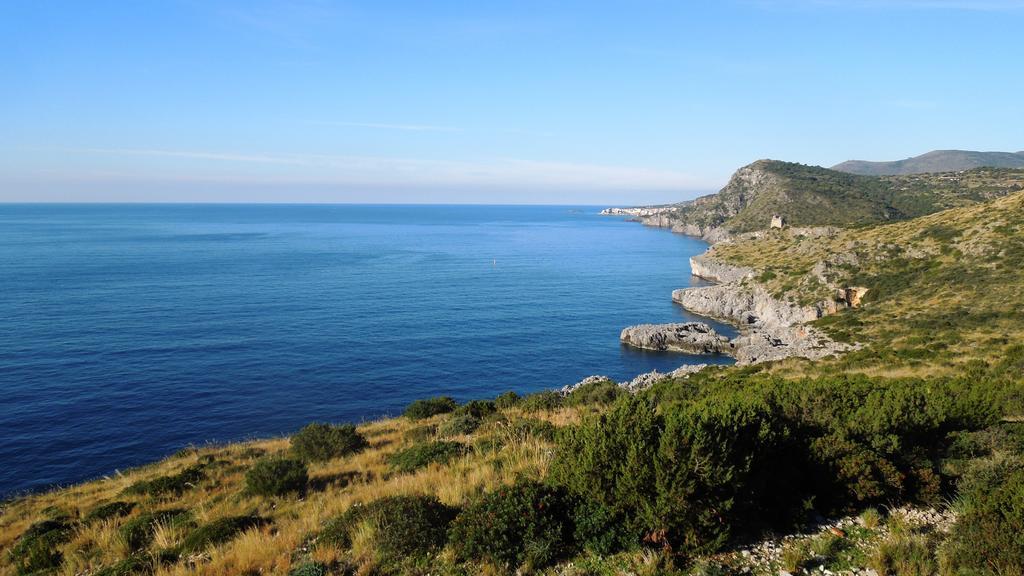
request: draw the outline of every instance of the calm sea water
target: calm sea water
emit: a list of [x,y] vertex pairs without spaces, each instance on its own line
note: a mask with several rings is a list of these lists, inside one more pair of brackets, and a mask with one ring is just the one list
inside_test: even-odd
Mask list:
[[633,323],[678,321],[690,317],[671,302],[670,291],[691,283],[688,257],[706,249],[699,241],[602,216],[592,207],[269,205],[0,205],[0,495],[79,481],[157,459],[187,445],[283,434],[312,421],[357,421],[397,413],[412,399],[445,393],[462,400],[559,387],[596,372],[621,379],[654,369],[665,371],[708,358],[639,352],[619,346],[618,331]]

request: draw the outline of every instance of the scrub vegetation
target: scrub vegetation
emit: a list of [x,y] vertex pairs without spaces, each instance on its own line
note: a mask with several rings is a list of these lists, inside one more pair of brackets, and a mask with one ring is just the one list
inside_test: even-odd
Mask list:
[[[835,281],[872,288],[862,306],[818,322],[835,337],[864,344],[854,353],[816,363],[795,360],[745,367],[713,367],[630,395],[610,382],[595,382],[570,393],[505,394],[460,405],[447,396],[414,402],[401,417],[354,426],[311,424],[292,437],[184,450],[164,461],[80,485],[5,501],[0,519],[0,575],[152,575],[531,574],[569,575],[774,574],[824,568],[837,572],[870,565],[879,575],[1001,576],[1024,573],[1024,350],[1021,337],[1024,192],[989,202],[890,225],[805,237],[782,230],[717,246],[715,256],[755,268],[770,289],[793,299],[818,299],[821,287],[812,277],[821,261]],[[774,534],[796,534],[767,565],[752,565],[736,550]],[[895,511],[906,505],[954,512],[957,521],[945,532],[912,523]],[[845,530],[820,530],[821,518],[853,517]]]

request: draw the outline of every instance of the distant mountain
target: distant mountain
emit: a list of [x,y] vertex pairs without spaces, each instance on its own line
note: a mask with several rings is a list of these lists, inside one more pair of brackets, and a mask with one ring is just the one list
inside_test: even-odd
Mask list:
[[1024,168],[1024,152],[984,152],[953,150],[937,150],[915,157],[897,161],[879,162],[852,160],[844,162],[832,167],[833,170],[855,174],[879,176],[886,175],[904,175],[959,171],[982,167],[1009,168]]
[[951,208],[965,206],[1024,190],[1024,169],[980,168],[964,172],[899,176],[861,176],[819,167],[772,160],[760,160],[738,170],[723,189],[717,193],[674,205],[607,212],[631,214],[647,225],[671,228],[675,231],[716,241],[733,234],[769,228],[774,215],[782,216],[787,226],[826,226],[853,227],[913,218]]

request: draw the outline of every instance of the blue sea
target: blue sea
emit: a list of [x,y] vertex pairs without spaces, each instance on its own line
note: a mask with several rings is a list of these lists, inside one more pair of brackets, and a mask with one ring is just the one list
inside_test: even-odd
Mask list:
[[298,205],[0,205],[0,496],[76,482],[158,459],[188,445],[287,434],[312,421],[355,422],[398,413],[413,399],[444,394],[463,400],[490,397],[508,389],[523,393],[567,385],[594,373],[625,379],[653,369],[669,371],[683,364],[727,359],[641,352],[620,346],[617,335],[628,324],[695,319],[670,301],[671,290],[693,284],[687,259],[707,248],[703,242],[598,214],[596,207]]

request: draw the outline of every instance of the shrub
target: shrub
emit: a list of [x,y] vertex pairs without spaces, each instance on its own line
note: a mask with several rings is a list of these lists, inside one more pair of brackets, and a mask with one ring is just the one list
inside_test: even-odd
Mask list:
[[811,555],[807,541],[803,540],[794,540],[783,546],[781,557],[781,566],[783,570],[792,573],[802,570],[811,559]]
[[185,510],[179,509],[169,509],[152,513],[145,513],[126,522],[119,530],[119,535],[129,550],[133,552],[139,551],[148,547],[153,538],[155,529],[160,524],[167,524],[177,527],[188,525],[191,521],[191,514]]
[[375,561],[383,566],[394,568],[406,561],[422,559],[438,552],[446,544],[448,527],[455,515],[456,510],[441,503],[433,496],[415,495],[411,496],[390,496],[362,505],[352,506],[341,516],[329,522],[321,533],[318,543],[344,549],[352,546],[352,532],[361,526],[368,526],[373,532],[372,544]]
[[95,576],[135,576],[142,575],[147,576],[154,573],[154,569],[152,560],[146,557],[140,556],[133,556],[120,561],[113,565],[102,569],[92,575]]
[[955,505],[959,513],[957,521],[952,530],[943,551],[948,563],[959,572],[1000,576],[1024,574],[1024,462],[1016,458],[1002,458],[977,462],[961,480],[958,498]]
[[827,559],[831,559],[839,552],[841,545],[840,538],[832,533],[826,532],[812,539],[810,545],[811,550],[817,558]]
[[504,392],[496,398],[494,402],[497,409],[504,410],[514,407],[519,403],[520,397],[516,392],[512,391]]
[[355,426],[349,424],[337,426],[320,423],[311,423],[303,428],[291,438],[291,448],[295,455],[301,460],[313,462],[324,461],[341,457],[361,451],[368,446],[367,440],[357,431]]
[[932,576],[937,573],[934,555],[926,537],[920,534],[894,534],[881,541],[869,557],[869,564],[878,574],[896,576]]
[[97,521],[101,521],[113,518],[126,516],[132,512],[136,505],[135,503],[118,501],[113,501],[93,508],[85,517],[85,522],[89,523]]
[[427,443],[414,445],[406,449],[390,455],[387,460],[390,466],[399,472],[408,473],[433,463],[445,464],[452,459],[465,453],[465,447],[462,443],[449,441],[436,441]]
[[619,516],[614,513],[606,506],[595,501],[576,498],[572,503],[571,519],[574,531],[574,541],[580,548],[600,556],[606,556],[620,551],[634,548],[638,543],[636,536],[627,529]]
[[252,515],[248,516],[237,516],[221,518],[199,527],[188,533],[181,544],[181,552],[186,553],[200,552],[211,546],[227,542],[243,531],[266,524],[266,520],[260,517]]
[[320,562],[307,562],[293,568],[289,571],[288,576],[329,576],[330,573],[327,565]]
[[438,432],[438,426],[435,424],[423,424],[409,429],[403,433],[403,438],[407,441],[417,443],[432,440]]
[[440,426],[438,431],[440,435],[445,437],[470,434],[476,431],[481,426],[481,421],[479,417],[466,414],[467,415],[455,415]]
[[557,409],[563,405],[563,398],[558,392],[552,391],[543,391],[526,396],[519,404],[520,408],[526,412],[549,411]]
[[861,513],[860,518],[861,523],[865,528],[872,529],[877,529],[881,522],[882,517],[877,508],[867,508]]
[[55,519],[41,521],[30,526],[18,539],[9,551],[9,557],[17,569],[19,574],[27,574],[59,568],[63,559],[63,554],[54,548],[69,540],[75,527],[65,520]]
[[623,395],[628,393],[625,390],[614,382],[606,379],[585,384],[576,389],[564,399],[564,403],[571,406],[594,405],[605,405],[610,404]]
[[404,415],[413,420],[425,419],[439,414],[450,413],[456,409],[457,403],[450,397],[442,396],[429,399],[423,399],[412,402],[405,410]]
[[453,523],[449,540],[457,555],[462,559],[485,560],[513,568],[521,566],[540,568],[548,565],[572,552],[573,528],[569,519],[571,511],[563,491],[534,482],[521,481],[512,486],[502,487],[484,496],[461,512]]
[[615,514],[622,516],[629,529],[654,543],[665,544],[684,554],[700,554],[717,550],[728,540],[733,521],[740,517],[752,525],[761,518],[784,516],[795,503],[777,495],[786,494],[790,471],[783,456],[786,436],[772,407],[758,401],[733,399],[703,402],[690,406],[677,406],[659,415],[644,398],[626,397],[611,410],[579,427],[571,428],[561,437],[551,472],[552,478],[582,497],[604,504]]
[[497,410],[495,402],[482,400],[473,400],[457,408],[454,412],[454,416],[471,416],[478,419],[482,419],[496,413]]
[[520,438],[526,439],[527,435],[549,441],[554,441],[557,431],[557,427],[549,421],[531,418],[521,418],[513,421],[510,426],[513,434]]
[[265,496],[281,496],[291,493],[300,493],[305,490],[308,482],[308,473],[306,465],[302,461],[286,458],[267,458],[256,462],[245,475],[247,490],[253,494]]
[[139,495],[162,496],[167,494],[179,495],[189,489],[193,488],[206,477],[202,465],[193,465],[176,474],[158,477],[150,480],[144,480],[136,482],[124,490],[124,494]]

